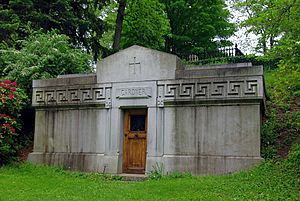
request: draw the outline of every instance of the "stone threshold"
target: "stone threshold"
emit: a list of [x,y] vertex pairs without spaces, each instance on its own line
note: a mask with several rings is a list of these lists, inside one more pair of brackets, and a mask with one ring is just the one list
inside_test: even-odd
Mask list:
[[123,181],[143,181],[147,179],[147,176],[144,174],[132,174],[126,173],[123,173],[115,175],[117,176],[121,176],[123,179]]

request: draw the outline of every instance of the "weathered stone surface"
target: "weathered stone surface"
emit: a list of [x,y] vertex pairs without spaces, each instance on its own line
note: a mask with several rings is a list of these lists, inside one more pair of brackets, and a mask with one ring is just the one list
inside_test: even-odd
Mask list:
[[220,65],[202,66],[185,66],[184,68],[178,69],[176,71],[176,79],[180,79],[185,78],[185,79],[198,78],[222,78],[226,77],[253,76],[262,76],[263,74],[263,70],[262,66],[254,66],[253,67],[251,63],[239,63],[235,64]]
[[139,81],[169,79],[175,79],[175,72],[176,68],[180,68],[181,64],[180,60],[177,56],[142,47],[135,45],[110,56],[98,62],[97,67],[97,82],[116,82],[135,81]]
[[97,81],[96,74],[84,74],[81,76],[77,75],[75,76],[63,75],[65,76],[60,76],[57,78],[48,79],[40,80],[33,80],[33,88],[44,87],[49,87],[53,86],[55,87],[59,86],[78,85],[83,85],[87,84],[87,85],[91,84],[95,84]]
[[34,152],[30,154],[29,160],[35,163],[43,163],[51,165],[58,165],[68,169],[76,170],[105,172],[117,174],[123,172],[124,114],[127,109],[142,108],[147,109],[147,142],[146,171],[151,171],[153,167],[162,164],[165,172],[180,171],[189,171],[195,174],[222,174],[236,171],[250,167],[260,161],[260,141],[261,107],[264,102],[263,70],[262,66],[253,66],[249,63],[245,64],[224,65],[204,67],[198,66],[184,66],[176,56],[137,46],[133,46],[100,61],[97,67],[97,75],[73,75],[61,76],[57,79],[37,80],[33,82],[33,96],[32,103],[36,108],[36,116]]
[[111,84],[80,84],[82,85],[74,84],[69,84],[65,86],[34,87],[33,92],[32,105],[37,107],[39,106],[43,107],[43,106],[47,105],[47,107],[53,106],[54,107],[60,106],[77,105],[88,105],[92,104],[103,105],[107,108],[111,107],[111,99],[112,93],[111,95],[112,89]]
[[224,156],[260,156],[260,138],[259,134],[260,130],[260,119],[255,118],[260,115],[260,109],[259,104],[255,105],[243,105],[213,106],[215,105],[196,107],[171,107],[165,108],[165,119],[168,119],[163,128],[167,134],[164,140],[164,154],[169,155],[191,155],[195,156],[199,155]]

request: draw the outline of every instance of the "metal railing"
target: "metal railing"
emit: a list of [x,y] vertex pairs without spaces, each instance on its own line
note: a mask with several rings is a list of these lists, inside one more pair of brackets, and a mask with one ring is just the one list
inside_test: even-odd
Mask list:
[[216,58],[229,57],[244,56],[244,55],[240,49],[239,49],[236,44],[234,47],[228,47],[220,48],[216,50],[213,50],[196,53],[193,53],[189,55],[185,55],[181,57],[183,59],[187,61],[193,62],[198,61],[210,59]]

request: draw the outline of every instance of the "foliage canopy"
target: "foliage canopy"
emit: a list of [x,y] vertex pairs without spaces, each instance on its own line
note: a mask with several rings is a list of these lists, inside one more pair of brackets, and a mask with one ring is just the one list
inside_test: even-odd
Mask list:
[[[266,53],[274,47],[284,45],[291,45],[299,41],[300,21],[300,2],[296,0],[280,0],[276,1],[264,0],[237,0],[236,4],[236,8],[247,15],[247,19],[243,20],[240,25],[247,28],[249,33],[251,32],[259,36],[258,46],[257,49],[259,52]],[[278,52],[284,53],[283,49],[279,48]]]
[[[122,0],[117,3],[126,2],[126,8],[124,18],[124,24],[122,32],[121,47],[125,48],[131,45],[136,44],[160,50],[164,50],[178,55],[189,54],[192,52],[200,52],[204,50],[214,50],[219,47],[226,46],[231,44],[227,39],[232,35],[235,29],[234,24],[229,22],[230,13],[226,8],[225,2],[221,0],[206,1],[202,0],[152,0],[148,1],[144,0]],[[120,15],[119,9],[110,9],[105,20],[111,22],[112,16],[116,19],[116,24],[121,23],[119,18],[119,22],[116,14]],[[115,8],[119,7],[115,4]]]
[[0,41],[3,41],[12,47],[16,43],[17,39],[23,39],[28,36],[34,31],[41,30],[45,32],[55,29],[61,33],[69,36],[73,45],[83,48],[89,52],[93,53],[95,60],[104,49],[100,44],[100,39],[105,29],[105,24],[100,17],[100,11],[105,4],[107,0],[63,0],[65,1],[57,0],[48,1],[46,0],[8,0],[10,1],[5,1],[0,4]]
[[170,21],[171,31],[171,35],[168,36],[166,42],[166,50],[179,55],[185,54],[189,54],[193,52],[200,52],[204,50],[211,50],[231,44],[227,39],[234,33],[235,25],[229,22],[229,12],[226,8],[225,2],[222,0],[212,0],[208,1],[204,0],[162,0],[166,7],[166,12]]
[[124,25],[122,39],[121,43],[123,48],[125,48],[135,44],[155,49],[163,49],[165,41],[164,38],[168,34],[170,33],[169,21],[164,11],[164,5],[157,0],[130,0],[127,5],[126,12],[124,20]]
[[77,49],[70,45],[68,36],[58,34],[54,31],[46,33],[35,33],[22,42],[20,50],[10,49],[2,50],[1,57],[4,62],[4,74],[9,79],[17,81],[21,87],[27,90],[27,92],[31,91],[31,82],[35,79],[42,79],[55,77],[58,75],[87,72],[91,72],[91,57],[87,54],[78,49]]

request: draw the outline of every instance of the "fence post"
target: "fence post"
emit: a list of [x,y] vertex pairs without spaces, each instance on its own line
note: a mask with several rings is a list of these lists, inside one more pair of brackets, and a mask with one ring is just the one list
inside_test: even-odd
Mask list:
[[233,56],[244,56],[244,55],[241,50],[237,47],[237,44],[235,44],[235,55]]

